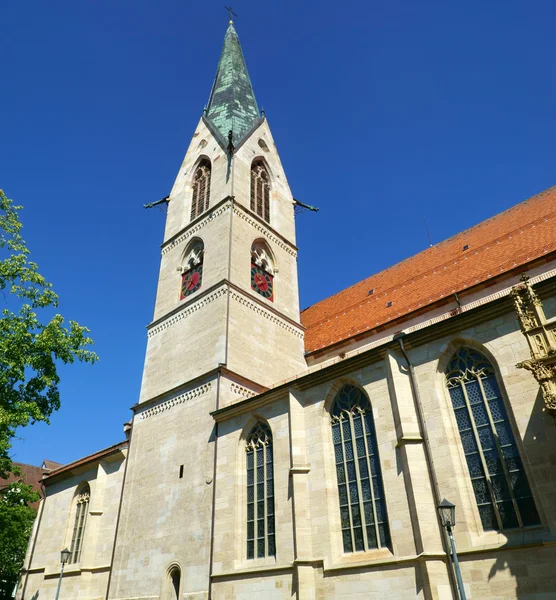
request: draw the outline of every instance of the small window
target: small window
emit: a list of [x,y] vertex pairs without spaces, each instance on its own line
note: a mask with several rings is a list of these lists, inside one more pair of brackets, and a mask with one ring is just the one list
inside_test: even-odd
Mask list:
[[180,299],[184,299],[197,291],[201,288],[203,272],[204,248],[204,243],[200,240],[195,240],[186,252],[181,281],[180,295]]
[[537,525],[540,521],[527,477],[509,421],[505,406],[492,365],[482,354],[469,348],[461,348],[451,360],[446,373],[446,380],[471,480],[479,513],[484,530],[500,530]]
[[181,571],[178,566],[174,566],[170,571],[167,576],[168,580],[165,585],[166,590],[163,596],[164,600],[179,600],[180,596],[181,575]]
[[211,163],[207,160],[202,160],[196,170],[193,179],[193,188],[191,210],[191,221],[203,213],[209,208],[211,176]]
[[270,301],[274,301],[274,271],[273,262],[265,242],[258,241],[253,244],[251,251],[251,288],[259,294]]
[[252,163],[251,178],[251,210],[267,222],[270,222],[270,180],[268,172],[262,160],[257,160]]
[[76,509],[70,552],[71,552],[69,563],[76,563],[80,561],[84,534],[87,518],[88,509],[90,498],[90,488],[87,483],[75,497]]
[[247,559],[262,558],[276,555],[274,507],[273,462],[273,446],[272,434],[268,424],[260,422],[254,426],[246,440],[247,494]]

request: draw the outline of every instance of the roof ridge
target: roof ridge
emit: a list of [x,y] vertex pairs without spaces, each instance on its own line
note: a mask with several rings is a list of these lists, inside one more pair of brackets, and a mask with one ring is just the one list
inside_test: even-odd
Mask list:
[[[372,297],[368,297],[348,305],[344,308],[332,313],[327,317],[313,323],[309,326],[315,327],[322,323],[330,320],[330,318],[364,304],[371,303],[373,299],[377,299],[383,296],[387,296],[390,291],[398,289],[405,286],[407,282],[415,283],[416,278],[423,279],[429,274],[433,274],[447,265],[453,263],[453,258],[426,270],[415,276],[406,279],[395,285],[391,285]],[[516,232],[525,228],[530,228],[534,226],[538,223],[556,217],[556,210],[547,215],[539,218],[524,225],[520,226],[477,247],[474,253],[477,254],[489,248],[493,244],[507,237],[511,236]],[[420,254],[418,253],[384,270],[374,274],[350,287],[353,287],[369,279],[387,271]],[[427,249],[421,252],[425,252],[429,249]],[[463,285],[464,281],[460,283]]]
[[[307,307],[300,312],[303,313],[316,306],[331,299],[360,284],[378,275],[389,272],[403,264],[435,249],[440,249],[439,247],[464,235],[473,230],[517,209],[532,200],[540,200],[551,191],[556,189],[556,185],[543,191],[480,222],[433,245],[405,258],[400,261],[361,280],[356,282],[332,295],[325,298]],[[358,304],[363,304],[361,300],[348,306],[344,309],[331,313],[331,316],[342,313]],[[523,228],[521,226],[505,234],[492,239],[490,243],[503,238],[517,230]],[[328,321],[329,317],[309,325],[314,328],[320,323]],[[556,210],[548,215],[553,217],[556,213]],[[484,248],[488,243],[484,243],[479,249]],[[390,286],[387,290],[394,289],[394,286]],[[527,224],[535,223],[538,219]],[[441,266],[450,261],[438,265]],[[422,272],[430,272],[430,270]]]
[[52,470],[46,477],[47,478],[52,476],[63,470],[68,469],[77,464],[87,460],[87,459],[91,459],[100,454],[105,453],[113,449],[127,445],[129,441],[125,440],[102,449],[63,465],[57,469]]

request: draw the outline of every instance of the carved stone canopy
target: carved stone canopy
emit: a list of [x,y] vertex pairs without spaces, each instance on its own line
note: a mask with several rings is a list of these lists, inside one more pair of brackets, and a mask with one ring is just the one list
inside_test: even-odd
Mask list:
[[531,359],[520,362],[515,366],[531,371],[540,386],[546,410],[554,419],[556,425],[556,321],[548,321],[544,313],[542,302],[534,290],[529,277],[523,273],[520,283],[513,287],[511,293],[514,302],[514,306],[522,331],[528,342],[531,354]]

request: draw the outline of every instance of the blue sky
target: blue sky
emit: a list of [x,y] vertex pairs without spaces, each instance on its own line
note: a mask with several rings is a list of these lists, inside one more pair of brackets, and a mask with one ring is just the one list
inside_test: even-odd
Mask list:
[[[439,0],[343,1],[236,1],[238,30],[258,102],[265,109],[295,198],[320,207],[319,214],[305,213],[297,217],[301,304],[303,308],[427,247],[423,216],[436,243],[556,183],[556,38],[553,31],[556,9],[554,0],[445,2]],[[152,317],[164,218],[162,209],[143,210],[142,205],[167,195],[209,94],[228,20],[221,2],[118,0],[32,2],[1,3],[0,187],[26,209],[22,213],[25,237],[43,274],[52,281],[61,298],[60,313],[90,327],[101,362],[94,366],[77,365],[61,368],[62,409],[53,416],[51,426],[38,425],[22,430],[14,446],[14,460],[38,464],[44,457],[65,463],[123,439],[122,426],[138,398],[146,341],[145,327]]]

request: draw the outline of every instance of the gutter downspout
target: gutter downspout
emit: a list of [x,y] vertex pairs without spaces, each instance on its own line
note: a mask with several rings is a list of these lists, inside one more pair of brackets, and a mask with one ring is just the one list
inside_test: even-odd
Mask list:
[[[428,434],[425,424],[419,389],[417,383],[413,364],[406,350],[403,342],[403,338],[406,334],[402,332],[394,336],[393,341],[397,341],[401,351],[407,363],[411,390],[416,410],[419,428],[424,444],[425,457],[429,467],[428,472],[435,502],[435,511],[440,532],[443,548],[448,557],[448,561],[451,561],[451,556],[444,530],[441,523],[439,514],[436,508],[441,502],[439,486],[434,467]],[[448,568],[448,573],[454,599],[459,600],[459,594],[453,570],[452,568]]]
[[120,496],[113,545],[107,583],[106,594],[105,599],[108,600],[114,561],[117,540],[119,529],[120,519],[126,480],[127,471],[131,453],[131,445],[134,427],[133,426],[134,415],[133,419],[131,422],[131,427],[129,431],[129,436],[127,448],[127,454],[125,458],[125,464],[122,482],[122,490]]
[[31,551],[27,567],[25,574],[25,581],[23,587],[21,596],[21,600],[24,600],[25,596],[25,593],[32,561],[34,554],[39,533],[47,497],[46,487],[41,479],[41,486],[43,493],[43,498],[40,504],[40,513],[38,517],[38,521],[36,527],[35,534]]
[[[211,513],[211,534],[210,541],[209,564],[208,596],[207,600],[212,600],[212,578],[213,566],[214,544],[215,509],[216,503],[216,485],[217,463],[218,428],[218,422],[215,422],[214,427],[214,445],[213,474],[212,483],[213,487]],[[219,406],[221,375],[221,371],[219,368],[217,376],[216,407],[217,410]]]

